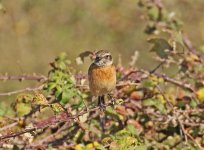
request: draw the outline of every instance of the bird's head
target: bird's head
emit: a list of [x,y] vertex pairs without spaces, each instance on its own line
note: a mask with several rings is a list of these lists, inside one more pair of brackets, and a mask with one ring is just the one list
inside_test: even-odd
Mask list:
[[105,66],[109,66],[113,64],[113,60],[111,54],[111,53],[106,50],[100,50],[96,52],[95,55],[94,64],[101,67]]

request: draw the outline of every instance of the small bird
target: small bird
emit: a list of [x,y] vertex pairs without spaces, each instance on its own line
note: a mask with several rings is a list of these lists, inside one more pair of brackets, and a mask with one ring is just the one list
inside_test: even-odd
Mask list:
[[94,61],[90,66],[88,72],[89,87],[91,92],[93,96],[98,96],[98,105],[102,111],[103,110],[105,109],[105,101],[104,99],[105,95],[108,95],[111,100],[112,104],[114,104],[114,99],[111,97],[110,92],[115,89],[116,83],[116,71],[111,54],[111,53],[105,50],[100,50],[95,53],[95,57]]

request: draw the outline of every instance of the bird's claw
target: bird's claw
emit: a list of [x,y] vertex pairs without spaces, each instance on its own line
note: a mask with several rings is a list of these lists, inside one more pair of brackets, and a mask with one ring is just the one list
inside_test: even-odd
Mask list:
[[100,111],[104,112],[106,108],[104,104],[100,104],[99,107]]

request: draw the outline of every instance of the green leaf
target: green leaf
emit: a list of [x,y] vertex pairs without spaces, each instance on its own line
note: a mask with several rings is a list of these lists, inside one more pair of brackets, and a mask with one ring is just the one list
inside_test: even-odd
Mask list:
[[59,86],[56,87],[55,96],[58,100],[59,98],[62,93],[62,88]]
[[143,105],[146,106],[154,106],[156,104],[154,100],[155,99],[147,99],[143,101]]
[[120,120],[120,118],[118,114],[118,113],[115,112],[112,107],[107,107],[107,108],[105,112],[107,116],[111,116],[113,118],[117,120]]
[[47,89],[49,91],[53,90],[56,86],[56,83],[54,82],[52,82],[48,84]]
[[5,104],[1,102],[0,105],[0,116],[3,116],[6,112],[7,108],[6,110]]
[[20,149],[15,143],[12,150],[20,150]]
[[169,53],[168,54],[167,50],[170,51],[172,50],[172,46],[164,39],[160,38],[151,38],[153,39],[149,39],[148,42],[153,44],[153,46],[150,51],[154,52],[161,58],[167,58]]
[[184,101],[178,101],[177,106],[182,109],[185,109],[186,102]]
[[59,101],[62,102],[64,104],[68,103],[70,100],[75,94],[74,90],[72,89],[67,89],[63,91],[62,94],[62,99]]
[[198,106],[199,102],[198,100],[194,99],[192,99],[190,103],[190,106],[194,108]]
[[157,99],[147,99],[143,101],[143,105],[146,106],[153,106],[159,110],[160,112],[165,113],[167,112],[165,107],[163,103]]
[[175,39],[175,41],[180,44],[184,47],[185,46],[183,40],[182,33],[180,32],[176,32],[174,33]]
[[141,145],[136,148],[138,150],[148,150],[148,147],[145,145]]
[[133,125],[128,125],[127,128],[128,132],[133,135],[138,135],[138,133],[136,129]]
[[159,12],[157,8],[158,7],[150,7],[152,8],[148,9],[148,16],[149,16],[151,20],[157,20],[158,16],[159,16]]
[[199,50],[200,51],[203,53],[204,53],[204,45],[202,45],[198,48]]
[[19,116],[23,116],[27,114],[31,111],[31,106],[29,104],[23,103],[17,103],[15,107],[16,111],[16,112],[18,115]]

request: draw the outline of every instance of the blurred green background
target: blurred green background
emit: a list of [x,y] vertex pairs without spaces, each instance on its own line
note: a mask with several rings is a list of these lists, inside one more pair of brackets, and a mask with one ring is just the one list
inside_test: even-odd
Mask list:
[[[137,6],[137,0],[127,0],[123,1],[109,0],[91,0],[87,1],[83,0],[1,0],[1,10],[5,9],[6,13],[0,12],[0,74],[7,73],[13,75],[38,73],[46,75],[49,69],[49,63],[58,55],[62,52],[66,52],[72,61],[74,66],[79,70],[86,71],[90,62],[87,58],[84,65],[77,66],[73,62],[79,53],[88,50],[107,49],[111,51],[117,64],[118,55],[121,54],[123,64],[127,65],[131,56],[135,50],[139,51],[139,58],[137,62],[139,68],[153,68],[151,54],[148,50],[151,46],[146,41],[147,37],[144,33],[146,22],[142,20],[143,14],[142,9]],[[194,1],[190,0],[167,0],[163,2],[168,11],[173,12],[184,22],[184,29],[188,34],[195,46],[200,47],[204,42],[204,0],[198,0]],[[38,83],[27,80],[20,84],[18,81],[8,81],[6,82],[0,82],[0,92],[5,92],[23,88],[23,87],[34,86]]]

